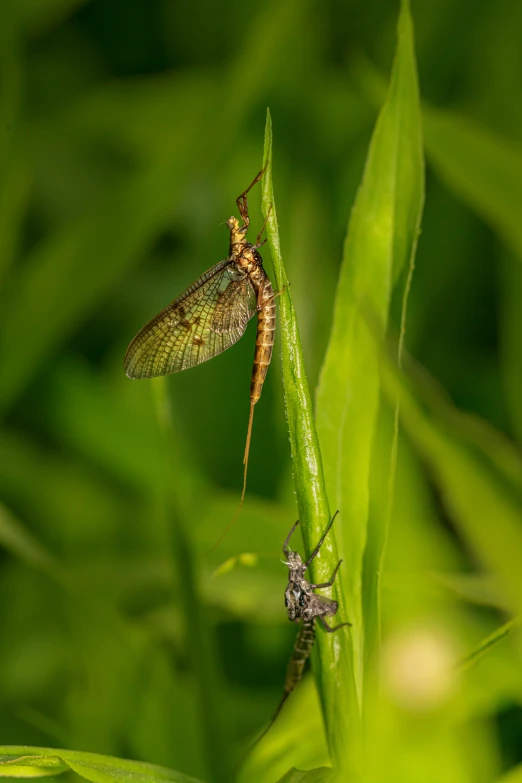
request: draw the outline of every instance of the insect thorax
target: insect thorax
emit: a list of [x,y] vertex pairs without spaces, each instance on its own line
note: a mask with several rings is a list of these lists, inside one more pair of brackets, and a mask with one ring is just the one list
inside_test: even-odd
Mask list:
[[307,581],[301,578],[293,580],[290,577],[285,593],[285,605],[287,609],[288,616],[291,621],[299,620],[307,615],[307,609],[313,596],[311,587]]
[[266,277],[262,264],[262,258],[255,247],[249,243],[231,245],[230,250],[230,257],[238,269],[249,275],[253,282],[261,283]]
[[287,557],[286,564],[289,569],[288,583],[285,592],[285,605],[287,609],[289,619],[293,621],[298,620],[305,616],[307,608],[313,595],[312,587],[304,577],[306,567],[297,551],[287,551],[286,556]]
[[304,579],[304,574],[306,569],[306,565],[303,562],[301,557],[298,552],[290,550],[286,554],[287,559],[285,563],[289,569],[289,581],[294,581],[300,579]]

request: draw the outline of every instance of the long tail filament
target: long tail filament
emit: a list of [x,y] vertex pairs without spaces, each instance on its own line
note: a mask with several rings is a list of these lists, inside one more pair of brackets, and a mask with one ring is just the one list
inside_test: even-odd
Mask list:
[[248,466],[248,462],[251,438],[253,423],[255,401],[251,400],[246,442],[243,462],[244,466],[243,485],[240,501],[237,509],[231,521],[223,531],[215,544],[212,548],[212,552],[217,549],[224,538],[230,531],[236,522],[239,515],[242,509],[246,492]]

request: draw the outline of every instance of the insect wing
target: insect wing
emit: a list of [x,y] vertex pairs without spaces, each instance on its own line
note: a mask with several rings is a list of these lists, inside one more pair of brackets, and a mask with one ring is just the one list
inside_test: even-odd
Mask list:
[[214,266],[195,282],[180,296],[160,312],[138,332],[128,348],[124,363],[125,372],[130,378],[137,379],[166,375],[184,370],[208,360],[230,347],[242,336],[250,319],[255,314],[257,303],[255,291],[248,277],[238,270],[229,260],[225,259]]
[[313,613],[314,616],[323,616],[325,615],[330,616],[336,614],[338,606],[337,602],[325,596],[314,593],[311,597],[309,608]]

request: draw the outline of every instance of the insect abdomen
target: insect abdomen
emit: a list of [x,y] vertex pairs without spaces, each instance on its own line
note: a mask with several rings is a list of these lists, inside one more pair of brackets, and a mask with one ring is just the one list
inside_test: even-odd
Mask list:
[[270,281],[266,278],[262,283],[261,308],[258,315],[255,354],[251,382],[251,391],[250,395],[251,403],[255,404],[260,398],[264,382],[271,360],[273,349],[276,324],[276,307],[274,299],[274,293]]
[[285,694],[290,694],[302,678],[304,668],[306,661],[310,656],[315,638],[315,618],[313,617],[304,621],[296,640],[292,656],[288,666],[284,688]]

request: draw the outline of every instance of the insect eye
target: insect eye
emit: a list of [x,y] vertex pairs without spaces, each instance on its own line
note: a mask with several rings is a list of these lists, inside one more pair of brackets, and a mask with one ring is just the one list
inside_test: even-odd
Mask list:
[[303,592],[302,591],[299,597],[299,604],[302,608],[303,607],[307,604],[307,598],[305,593]]

